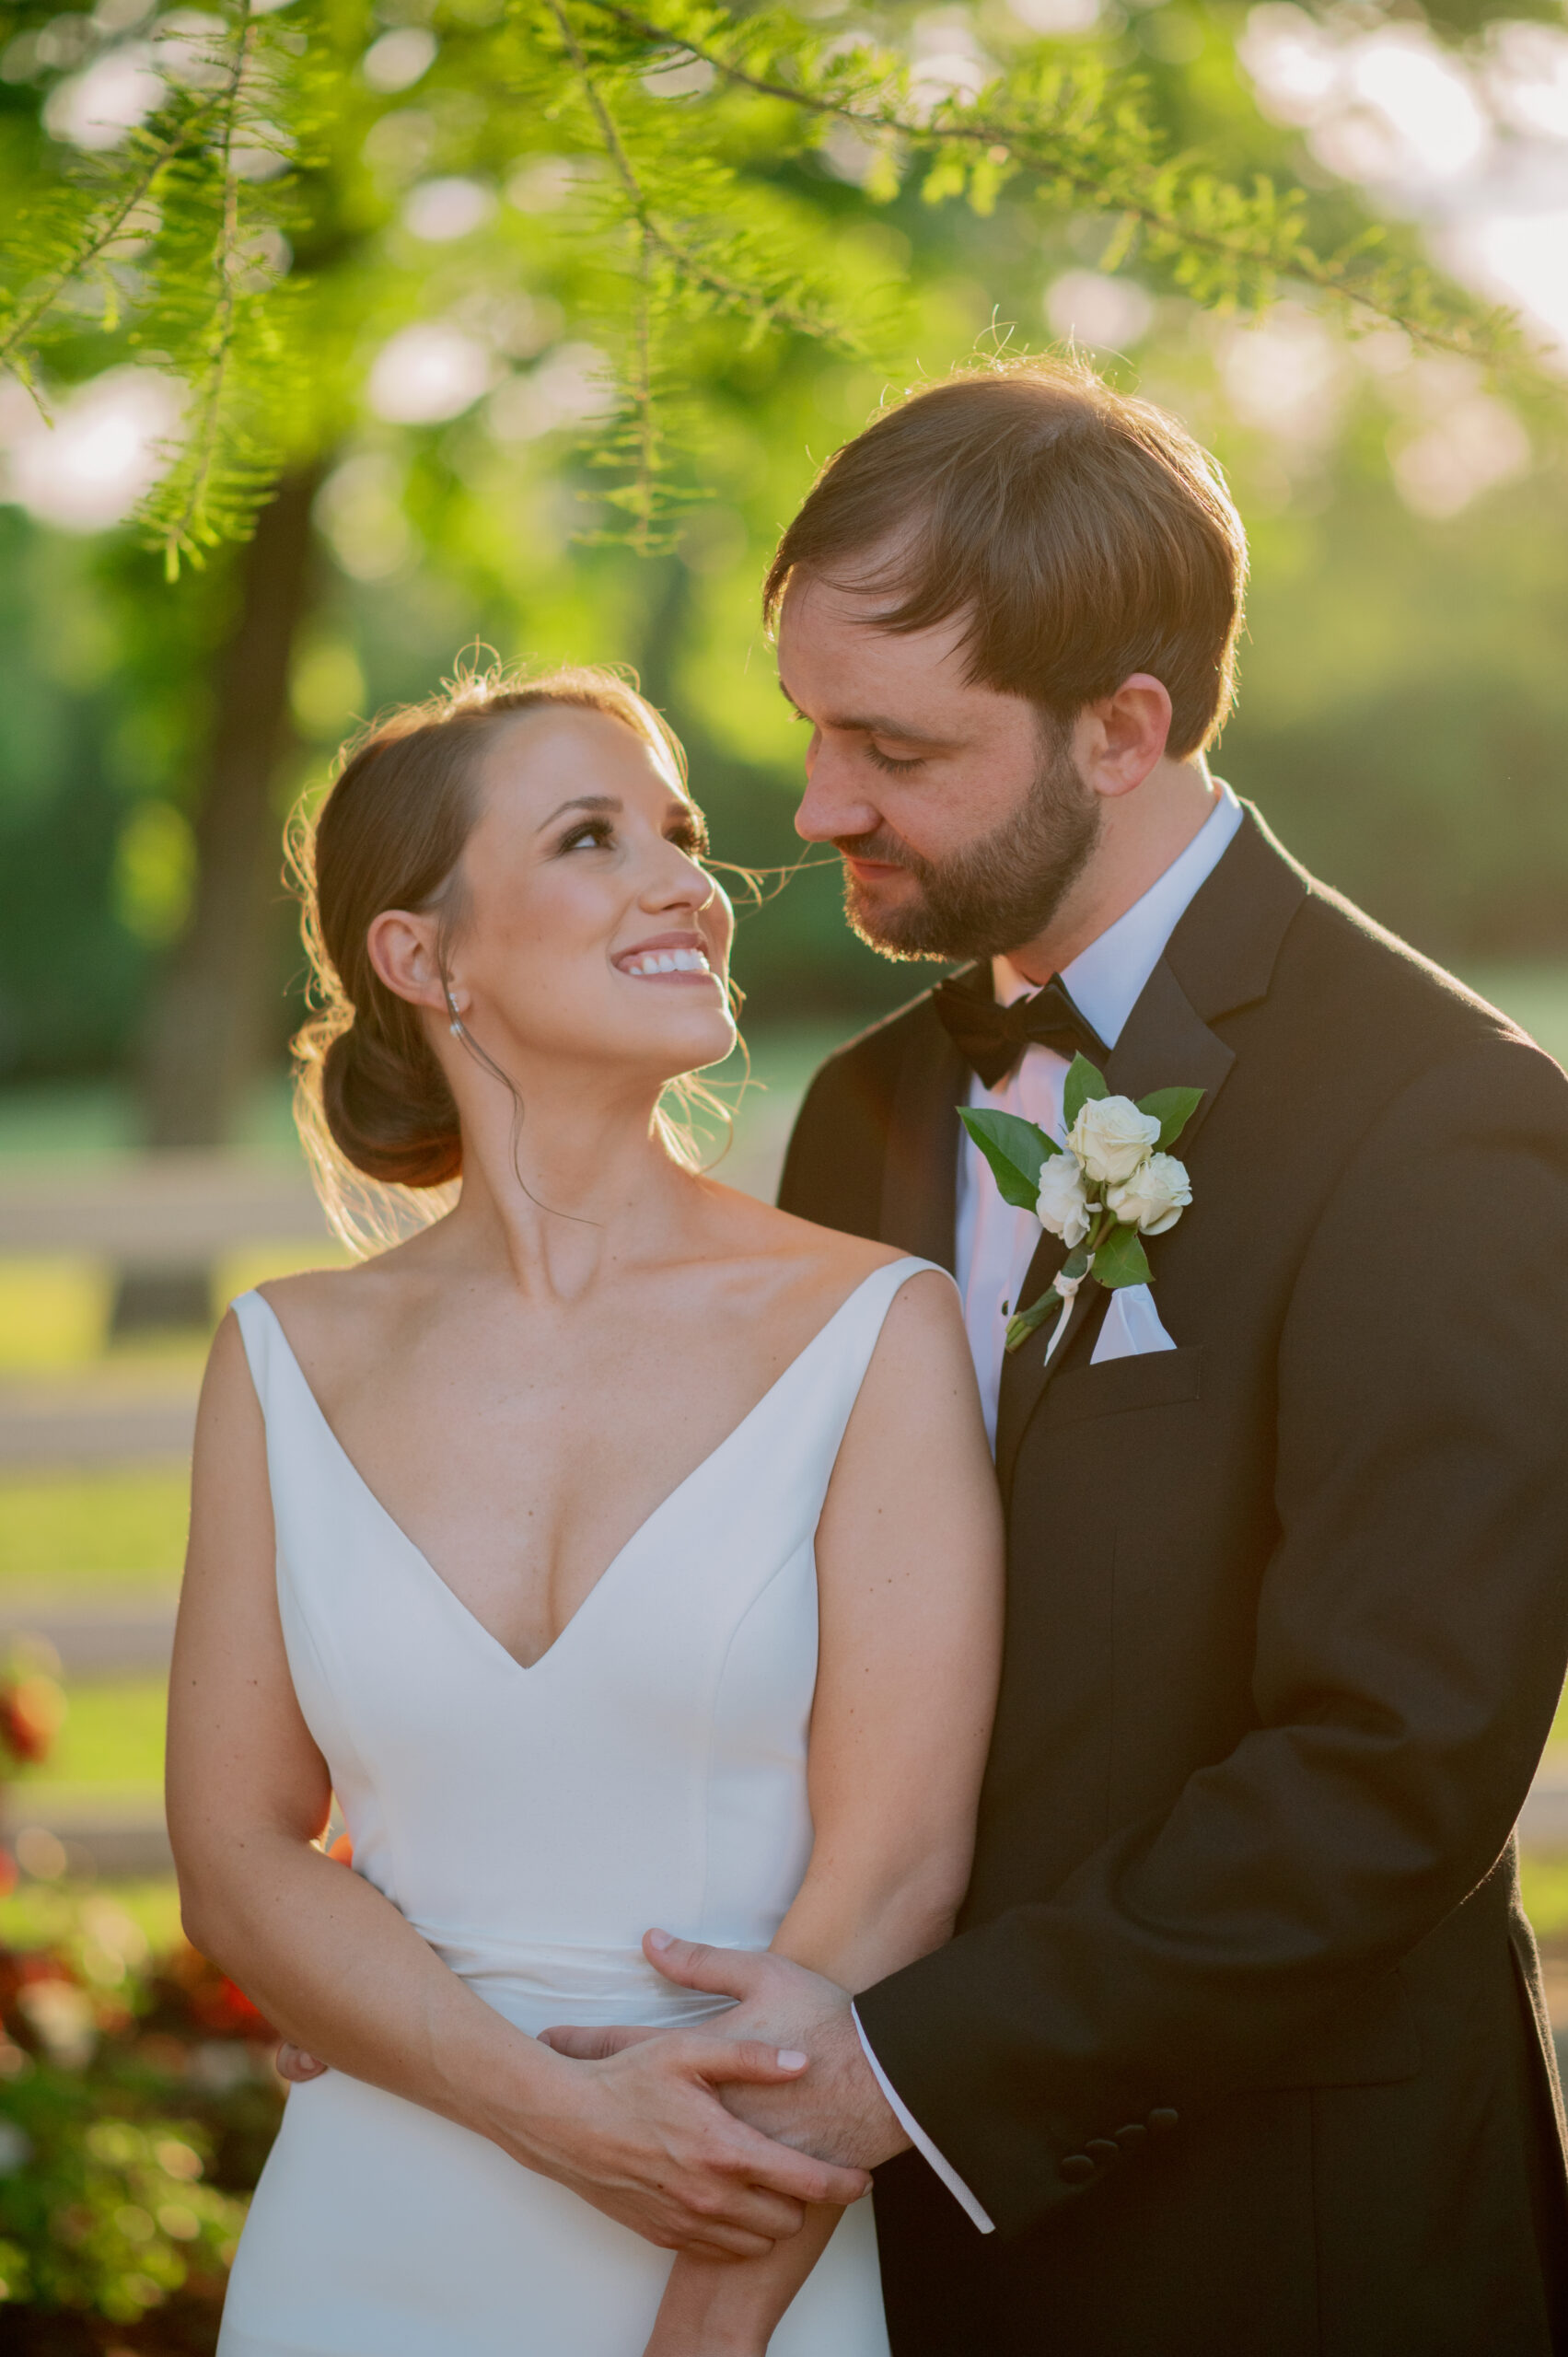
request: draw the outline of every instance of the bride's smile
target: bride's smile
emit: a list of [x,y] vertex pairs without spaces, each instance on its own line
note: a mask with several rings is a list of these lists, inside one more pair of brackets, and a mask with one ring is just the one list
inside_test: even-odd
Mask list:
[[580,1074],[585,1059],[644,1089],[725,1058],[736,1041],[726,983],[733,920],[728,900],[703,863],[708,843],[703,815],[685,790],[672,753],[603,711],[549,706],[500,719],[473,779],[479,814],[453,876],[425,911],[385,911],[370,928],[370,954],[391,987],[459,1020],[471,1039],[528,1097],[563,1059]]
[[662,981],[668,978],[684,982],[716,979],[703,946],[695,935],[665,935],[618,956],[613,961],[619,970],[634,980]]

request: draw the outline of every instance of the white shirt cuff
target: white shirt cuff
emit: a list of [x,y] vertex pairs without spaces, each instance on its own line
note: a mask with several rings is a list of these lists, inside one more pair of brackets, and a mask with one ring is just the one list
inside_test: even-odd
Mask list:
[[867,2038],[856,2011],[852,2005],[852,2018],[864,2052],[882,2093],[911,2142],[980,2232],[986,2235],[994,2231],[993,2223],[977,2199],[920,2127],[889,2081]]

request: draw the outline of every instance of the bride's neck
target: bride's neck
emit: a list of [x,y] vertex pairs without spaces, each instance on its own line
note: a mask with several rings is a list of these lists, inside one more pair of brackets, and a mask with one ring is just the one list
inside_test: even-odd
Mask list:
[[482,1073],[463,1075],[456,1090],[463,1135],[463,1177],[459,1207],[443,1226],[467,1264],[510,1281],[525,1293],[568,1299],[587,1291],[610,1270],[648,1256],[689,1206],[693,1180],[669,1155],[654,1128],[660,1089],[616,1076],[597,1077],[577,1068],[569,1075],[530,1074],[514,1100],[497,1079]]

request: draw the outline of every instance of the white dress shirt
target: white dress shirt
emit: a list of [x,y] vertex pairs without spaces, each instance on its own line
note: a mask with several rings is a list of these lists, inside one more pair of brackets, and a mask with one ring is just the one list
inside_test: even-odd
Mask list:
[[[1147,891],[1062,972],[1062,981],[1091,1028],[1113,1050],[1182,915],[1231,842],[1242,821],[1242,807],[1229,786],[1215,780],[1218,798],[1211,814],[1191,842]],[[979,1149],[959,1127],[956,1232],[956,1273],[990,1439],[994,1442],[1005,1328],[1041,1234],[1034,1213],[1005,1203]],[[1052,1049],[1032,1044],[994,1090],[972,1077],[967,1103],[1019,1115],[1062,1140],[1063,1092],[1069,1062]],[[981,2233],[993,2230],[984,2209],[920,2128],[889,2082],[854,2014],[855,2026],[877,2083],[907,2135]],[[994,996],[1006,1005],[1038,988],[1002,956],[993,960]]]

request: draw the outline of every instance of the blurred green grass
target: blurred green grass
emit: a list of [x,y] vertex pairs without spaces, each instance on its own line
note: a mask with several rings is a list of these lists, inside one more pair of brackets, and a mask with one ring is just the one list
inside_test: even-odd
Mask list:
[[133,1918],[154,1955],[169,1948],[180,1930],[178,1894],[171,1876],[101,1883],[87,1893],[74,1887],[24,1880],[0,1902],[0,1945],[17,1949],[69,1947],[81,1934],[83,1910],[91,1910],[95,1900],[107,1899]]
[[188,1479],[182,1468],[129,1467],[90,1471],[66,1468],[0,1477],[0,1585],[27,1588],[29,1594],[122,1578],[129,1586],[177,1585],[184,1550],[188,1506]]
[[1521,1857],[1521,1887],[1526,1911],[1538,1936],[1544,1940],[1554,1939],[1568,1930],[1568,1858],[1525,1853]]
[[45,1761],[17,1772],[13,1786],[18,1796],[31,1792],[33,1806],[47,1814],[43,1806],[49,1789],[65,1784],[79,1792],[83,1786],[141,1787],[150,1791],[162,1790],[167,1681],[158,1676],[120,1679],[66,1682],[67,1714]]

